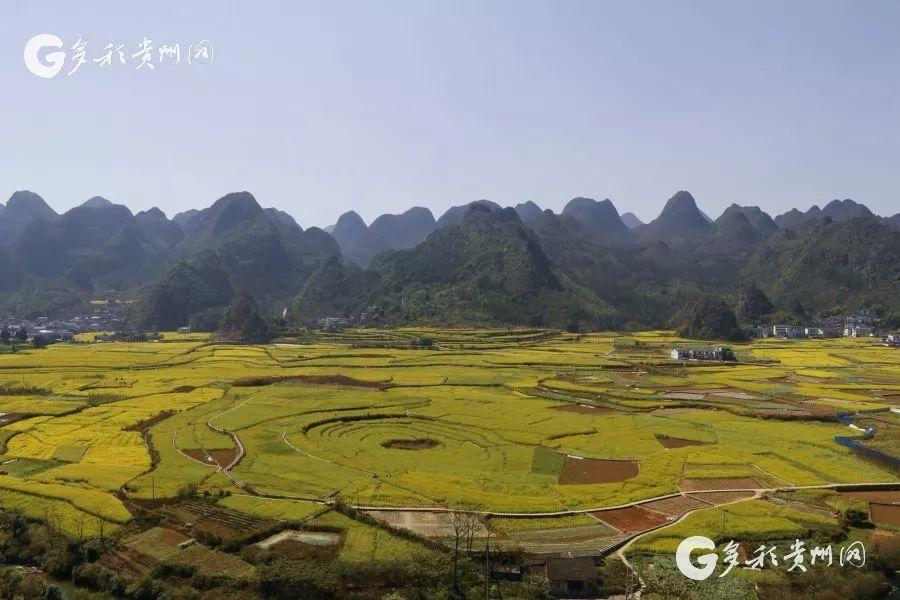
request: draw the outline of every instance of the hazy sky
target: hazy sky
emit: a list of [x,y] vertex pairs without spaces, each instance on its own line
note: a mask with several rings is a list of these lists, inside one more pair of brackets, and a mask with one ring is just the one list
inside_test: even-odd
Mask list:
[[[381,0],[369,2],[109,2],[3,1],[0,13],[0,197],[25,187],[40,194],[59,211],[98,194],[137,210],[158,206],[168,214],[209,204],[229,191],[250,190],[263,205],[287,209],[303,226],[331,224],[341,212],[354,208],[369,222],[379,214],[423,204],[439,214],[449,206],[485,197],[506,205],[531,200],[558,211],[572,196],[610,197],[622,213],[629,210],[648,221],[679,188],[692,191],[702,209],[715,218],[730,203],[758,205],[773,213],[849,196],[883,215],[900,212],[900,1],[764,1],[688,2]],[[43,80],[24,68],[25,41],[39,33],[55,33],[70,47],[80,38],[87,42],[87,62],[69,77],[73,51],[57,77]],[[152,72],[130,57],[144,36],[159,44],[211,41],[216,55],[212,65],[163,63]],[[109,42],[126,43],[128,64],[101,68],[92,62]]]

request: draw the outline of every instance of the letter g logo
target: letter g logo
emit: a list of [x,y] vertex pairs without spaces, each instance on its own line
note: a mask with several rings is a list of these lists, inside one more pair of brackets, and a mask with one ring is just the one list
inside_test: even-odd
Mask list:
[[690,555],[693,550],[698,549],[715,550],[715,544],[712,539],[702,536],[691,536],[682,541],[677,548],[675,559],[678,569],[687,577],[694,580],[701,581],[706,579],[711,575],[715,568],[718,559],[718,555],[714,553],[707,553],[698,557],[697,562],[703,567],[697,567],[691,562]]
[[40,59],[40,51],[45,48],[63,48],[63,41],[58,37],[51,34],[37,34],[26,43],[24,50],[24,62],[30,72],[42,78],[51,78],[57,75],[63,67],[66,56],[66,52],[51,52],[46,54],[45,59],[49,64],[44,64]]

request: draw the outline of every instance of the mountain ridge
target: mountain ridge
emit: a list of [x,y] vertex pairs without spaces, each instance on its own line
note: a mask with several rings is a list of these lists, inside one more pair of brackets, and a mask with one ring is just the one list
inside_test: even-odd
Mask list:
[[[846,306],[872,306],[885,315],[900,314],[896,292],[900,276],[890,261],[897,257],[898,215],[883,219],[855,201],[844,200],[772,217],[756,206],[730,205],[710,224],[692,195],[684,190],[673,195],[655,220],[630,228],[611,201],[574,197],[558,215],[529,201],[505,208],[486,199],[452,207],[436,220],[429,209],[417,206],[398,214],[383,214],[367,225],[357,213],[346,213],[331,234],[317,227],[302,228],[287,212],[261,206],[250,192],[231,192],[205,208],[182,211],[170,219],[156,207],[136,213],[98,196],[59,215],[34,192],[19,191],[0,210],[0,231],[10,231],[0,248],[0,309],[35,312],[65,311],[110,287],[139,297],[141,314],[132,318],[144,325],[211,324],[240,290],[248,290],[262,309],[272,315],[287,306],[292,317],[308,324],[324,315],[369,313],[372,306],[386,323],[442,322],[568,325],[575,321],[598,327],[664,326],[682,306],[702,294],[735,297],[753,283],[778,307],[795,302],[800,289],[810,310],[831,310]],[[789,227],[780,227],[778,221],[798,217]]]

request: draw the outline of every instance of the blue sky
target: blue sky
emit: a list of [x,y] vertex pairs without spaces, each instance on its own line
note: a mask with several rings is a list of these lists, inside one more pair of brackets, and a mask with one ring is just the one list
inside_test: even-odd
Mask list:
[[[71,2],[4,2],[0,11],[0,197],[23,187],[37,192],[59,211],[99,194],[137,210],[158,206],[168,214],[209,204],[229,191],[250,190],[262,204],[288,210],[303,226],[331,224],[343,210],[356,209],[366,220],[421,204],[439,214],[450,206],[485,197],[506,205],[531,200],[558,211],[572,196],[610,197],[619,209],[652,219],[675,190],[690,189],[703,210],[714,217],[731,203],[757,205],[774,214],[848,196],[885,215],[900,209],[900,2],[738,2],[474,1],[170,2],[153,3]],[[216,53],[212,65],[163,64],[153,71],[134,69],[136,62],[101,69],[89,61],[73,74],[41,79],[25,70],[24,43],[37,33],[55,33],[70,47],[79,37],[86,41],[88,60],[99,55],[107,43],[124,43],[130,55],[145,35],[158,44],[210,39]]]

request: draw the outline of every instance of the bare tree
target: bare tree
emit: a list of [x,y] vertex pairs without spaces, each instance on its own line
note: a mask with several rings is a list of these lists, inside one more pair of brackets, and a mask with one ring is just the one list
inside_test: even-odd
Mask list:
[[483,523],[481,515],[471,509],[461,508],[442,514],[449,533],[453,552],[453,587],[455,591],[459,591],[459,565],[462,552],[472,553],[475,535],[480,531]]
[[489,600],[490,596],[491,569],[490,560],[491,529],[488,516],[484,516],[482,520],[485,530],[486,535],[485,540],[484,556],[485,560],[484,564],[485,596],[485,600]]
[[466,520],[463,513],[455,511],[442,513],[451,537],[452,548],[453,552],[453,591],[459,591],[459,577],[458,577],[461,546],[466,536]]

